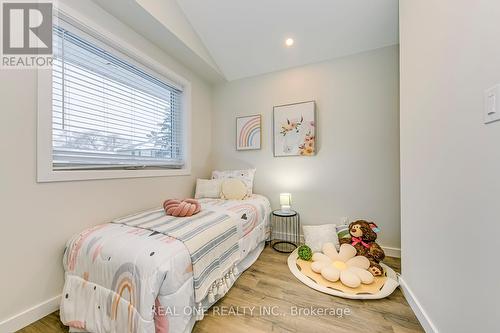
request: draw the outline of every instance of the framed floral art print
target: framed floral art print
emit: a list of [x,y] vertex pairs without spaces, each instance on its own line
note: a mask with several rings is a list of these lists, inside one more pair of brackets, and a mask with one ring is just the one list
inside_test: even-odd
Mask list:
[[316,133],[315,110],[315,101],[304,102],[277,106],[273,108],[274,157],[287,156],[313,156],[316,152]]

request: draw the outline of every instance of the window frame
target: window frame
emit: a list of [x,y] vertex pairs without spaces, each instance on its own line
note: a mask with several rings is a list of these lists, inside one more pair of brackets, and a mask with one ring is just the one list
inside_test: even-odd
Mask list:
[[166,82],[182,88],[182,118],[184,165],[181,169],[136,169],[132,170],[116,169],[68,170],[53,170],[52,141],[52,69],[46,69],[40,68],[36,70],[37,80],[37,182],[48,182],[87,180],[146,177],[182,176],[191,174],[191,84],[188,80],[174,72],[135,47],[118,36],[102,28],[97,24],[66,7],[59,7],[54,9],[54,24],[61,20],[63,24],[73,26],[87,34],[97,41],[98,46],[107,50],[156,77]]

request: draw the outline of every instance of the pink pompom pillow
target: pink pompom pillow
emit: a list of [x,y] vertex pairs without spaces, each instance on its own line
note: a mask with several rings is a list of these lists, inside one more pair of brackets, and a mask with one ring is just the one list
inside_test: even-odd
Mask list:
[[201,205],[197,200],[193,199],[188,199],[180,200],[174,199],[170,199],[163,202],[163,207],[167,215],[178,217],[186,217],[194,215],[201,211]]

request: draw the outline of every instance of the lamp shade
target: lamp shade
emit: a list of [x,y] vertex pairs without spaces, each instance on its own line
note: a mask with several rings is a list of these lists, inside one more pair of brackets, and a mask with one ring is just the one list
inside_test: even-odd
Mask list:
[[280,193],[280,205],[283,206],[290,206],[291,204],[291,194],[289,193]]

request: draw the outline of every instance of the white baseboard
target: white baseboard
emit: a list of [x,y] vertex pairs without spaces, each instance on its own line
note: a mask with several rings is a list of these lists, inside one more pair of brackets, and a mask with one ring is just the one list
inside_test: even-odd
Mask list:
[[32,307],[22,312],[4,320],[0,322],[0,333],[7,332],[14,332],[21,329],[38,320],[57,310],[59,307],[61,296],[60,295],[46,301]]
[[385,253],[385,255],[390,257],[401,258],[401,250],[400,248],[396,248],[392,247],[381,246]]
[[406,283],[403,277],[400,276],[399,279],[400,286],[405,297],[420,323],[424,329],[426,333],[438,333],[437,327],[433,324],[428,315],[414,294]]

